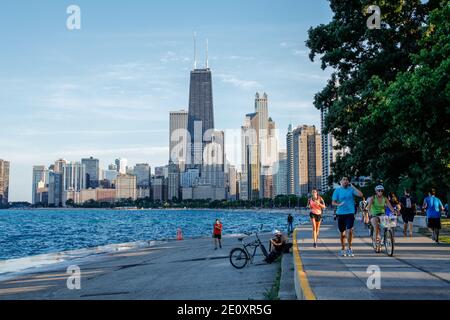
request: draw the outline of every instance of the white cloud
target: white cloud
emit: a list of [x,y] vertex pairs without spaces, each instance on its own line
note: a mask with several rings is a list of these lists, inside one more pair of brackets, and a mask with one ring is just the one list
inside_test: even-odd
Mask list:
[[219,77],[223,83],[226,83],[231,84],[236,87],[243,89],[253,89],[262,87],[262,86],[259,82],[252,80],[243,80],[233,75],[227,74],[218,74],[217,77]]

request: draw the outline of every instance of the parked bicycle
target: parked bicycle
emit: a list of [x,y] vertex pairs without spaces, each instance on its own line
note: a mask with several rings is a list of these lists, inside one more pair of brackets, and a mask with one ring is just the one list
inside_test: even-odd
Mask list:
[[[230,255],[230,262],[232,266],[238,269],[242,269],[248,264],[253,263],[254,258],[256,255],[257,250],[259,247],[263,255],[264,255],[267,259],[269,255],[265,247],[259,237],[257,232],[252,233],[245,233],[246,237],[239,237],[238,240],[242,245],[242,247],[237,247],[231,250]],[[250,242],[246,243],[245,240],[253,235],[254,234],[256,239]]]

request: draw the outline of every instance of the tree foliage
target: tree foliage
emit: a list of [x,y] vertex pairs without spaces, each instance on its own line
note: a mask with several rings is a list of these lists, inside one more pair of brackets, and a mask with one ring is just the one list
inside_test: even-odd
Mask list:
[[330,6],[335,15],[330,23],[310,29],[307,45],[311,50],[310,55],[311,61],[320,56],[323,68],[334,68],[326,87],[315,96],[315,105],[318,109],[327,108],[325,133],[331,132],[339,143],[338,148],[345,148],[346,152],[333,166],[335,182],[341,174],[354,176],[371,175],[376,180],[381,180],[393,189],[405,186],[423,190],[432,186],[439,188],[441,192],[449,189],[450,184],[449,173],[450,168],[449,145],[450,140],[449,123],[450,93],[449,89],[450,15],[449,9],[450,1],[430,1],[423,3],[418,0],[404,1],[400,0],[378,1],[381,12],[381,29],[367,29],[366,22],[368,15],[364,13],[372,1],[342,0],[330,0]]

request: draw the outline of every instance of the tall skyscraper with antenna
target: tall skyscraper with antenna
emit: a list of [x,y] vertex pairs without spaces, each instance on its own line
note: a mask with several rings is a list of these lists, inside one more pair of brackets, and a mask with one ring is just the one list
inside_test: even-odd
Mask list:
[[205,144],[211,141],[210,135],[205,135],[206,131],[214,129],[214,113],[213,104],[212,81],[212,76],[208,60],[208,41],[207,43],[205,64],[205,68],[197,68],[196,36],[194,33],[194,68],[190,74],[190,88],[189,99],[188,122],[188,131],[190,135],[190,141],[188,153],[192,156],[190,160],[191,167],[197,167],[201,166]]

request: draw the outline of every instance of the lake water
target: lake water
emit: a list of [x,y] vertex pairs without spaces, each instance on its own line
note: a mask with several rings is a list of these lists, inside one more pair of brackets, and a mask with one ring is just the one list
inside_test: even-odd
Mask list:
[[[211,236],[213,224],[216,218],[221,219],[224,226],[223,234],[235,234],[255,230],[263,223],[263,231],[268,232],[277,229],[287,232],[287,212],[212,210],[138,210],[134,211],[118,210],[0,210],[0,261],[72,250],[92,248],[114,244],[129,243],[143,241],[176,239],[177,229],[181,228],[184,238],[205,237]],[[297,224],[300,218],[308,222],[308,217],[294,213]]]

